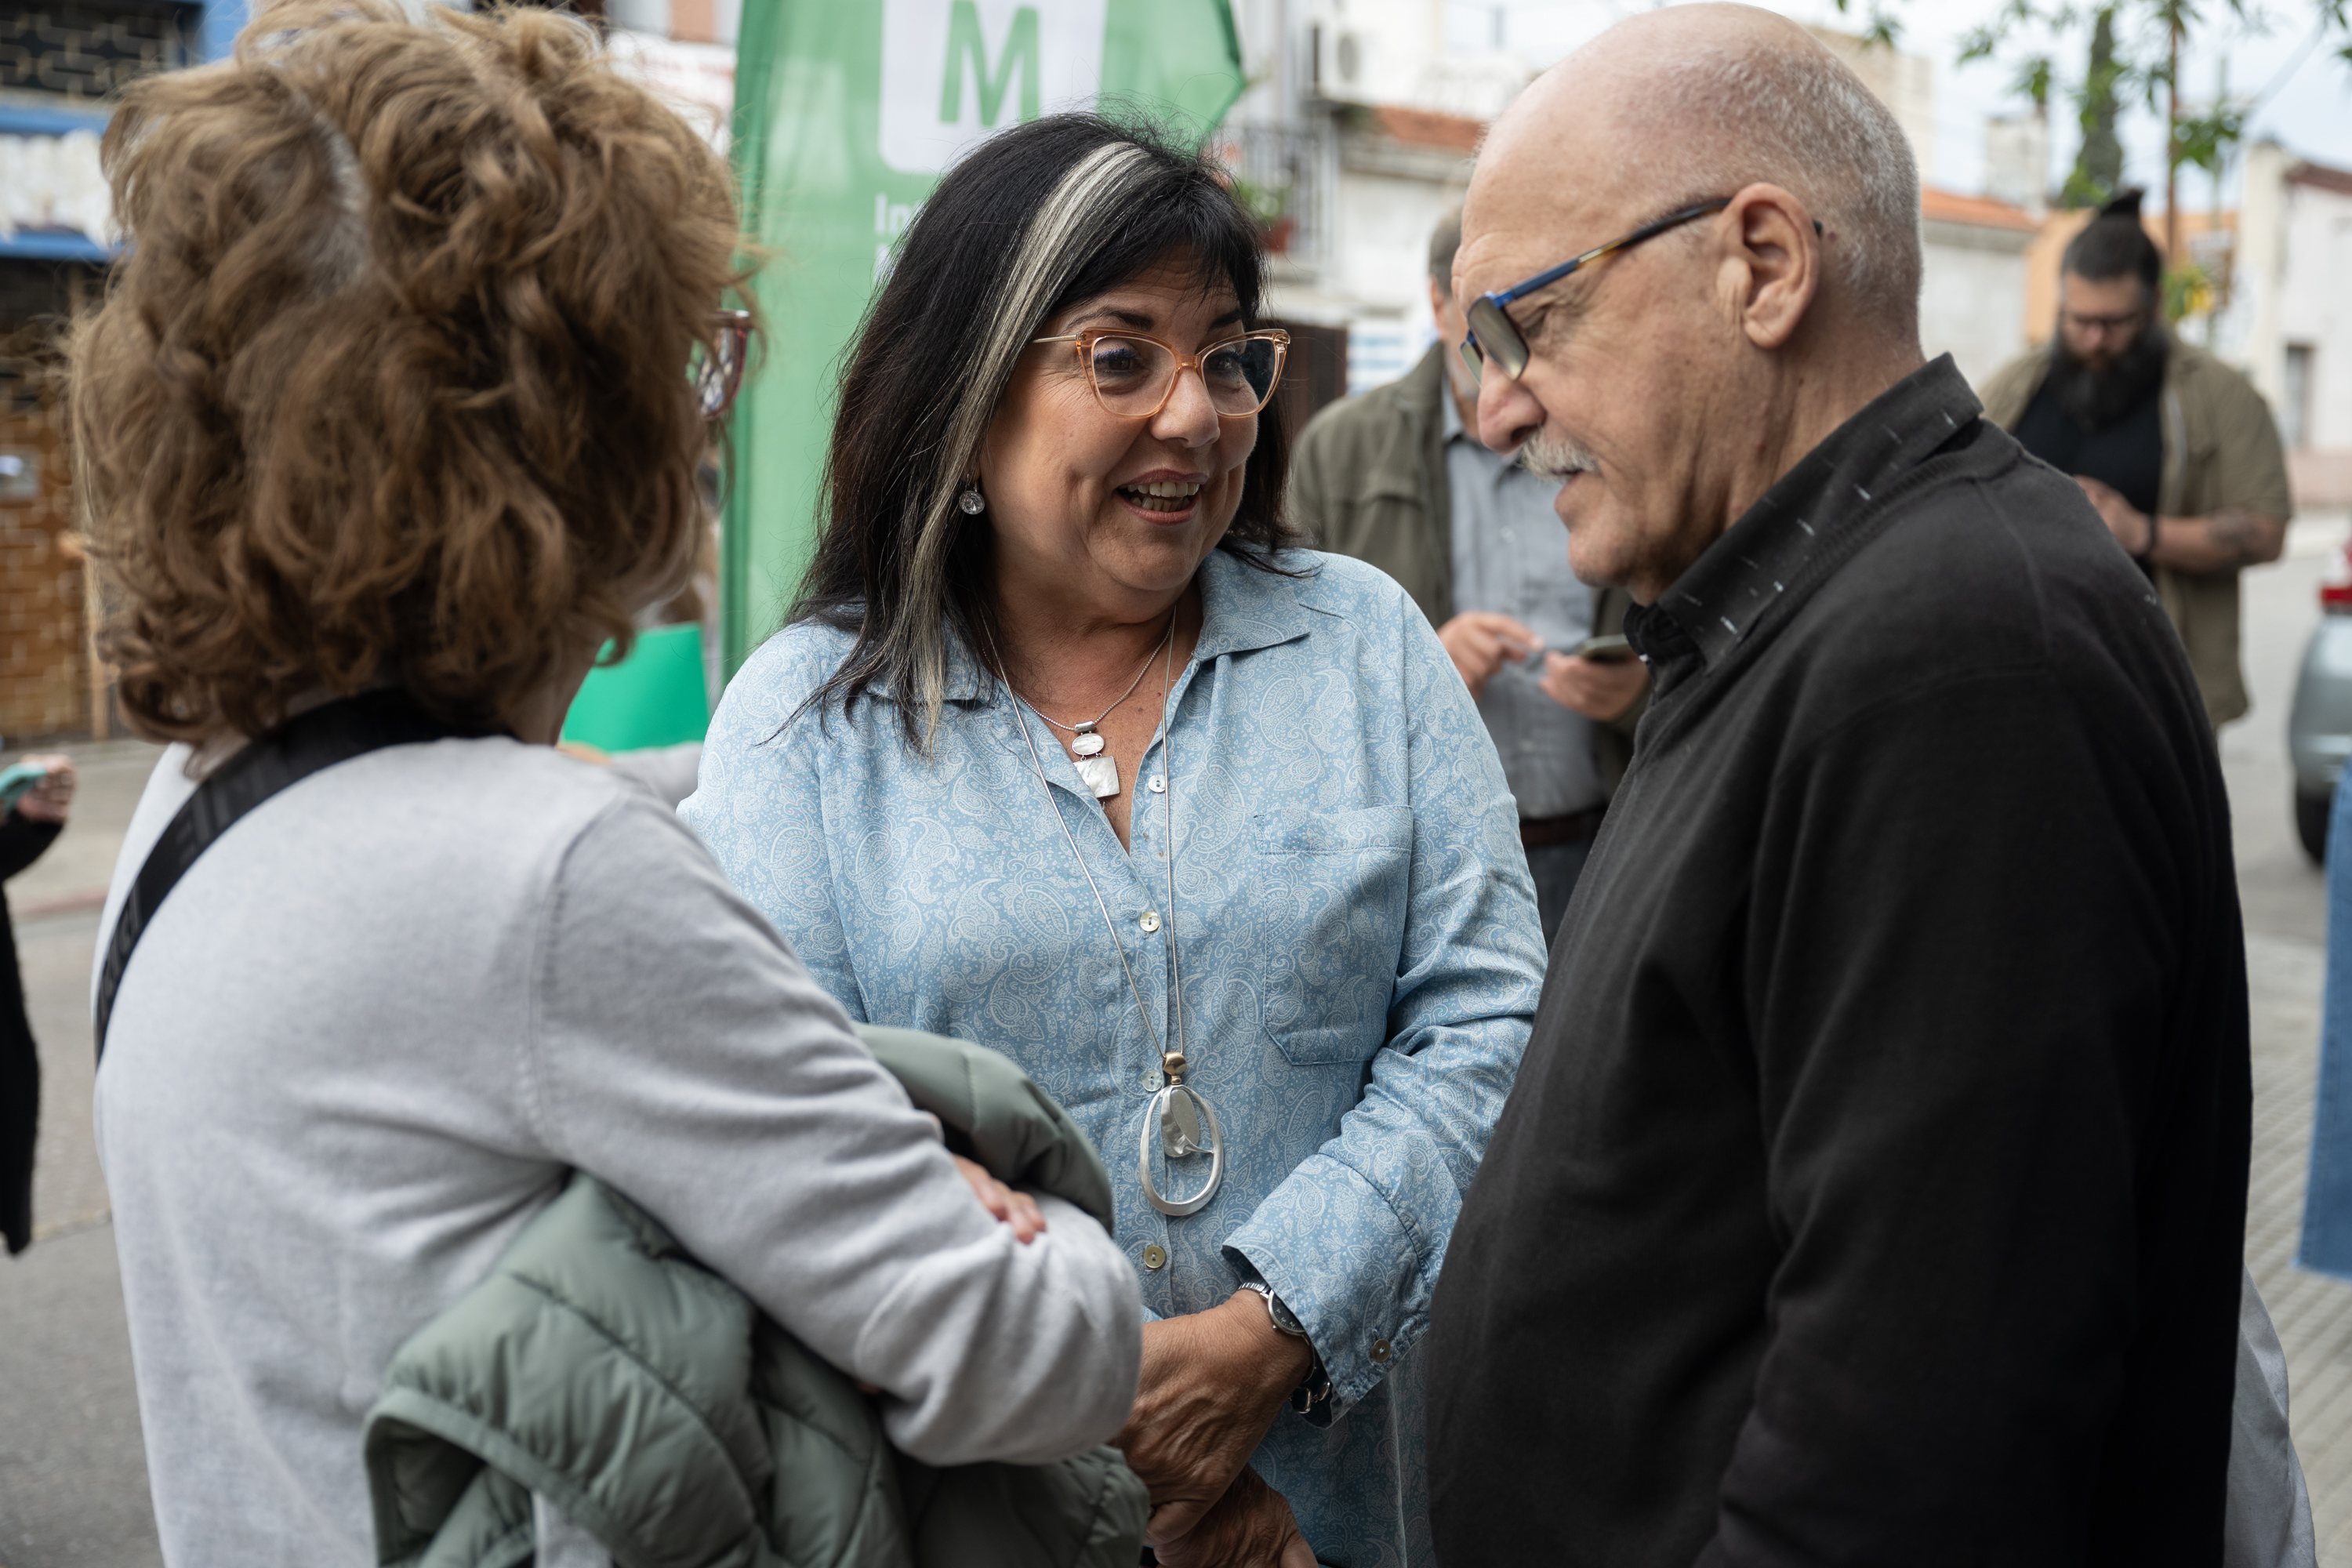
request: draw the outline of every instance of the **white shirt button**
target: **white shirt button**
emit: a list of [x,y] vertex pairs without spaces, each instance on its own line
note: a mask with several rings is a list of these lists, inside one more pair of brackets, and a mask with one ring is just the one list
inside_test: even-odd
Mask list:
[[1160,918],[1156,911],[1147,910],[1141,915],[1139,922],[1142,931],[1148,933],[1155,933],[1160,929]]
[[1166,782],[1163,776],[1154,776],[1150,780],[1147,787],[1151,794],[1163,794],[1166,790]]

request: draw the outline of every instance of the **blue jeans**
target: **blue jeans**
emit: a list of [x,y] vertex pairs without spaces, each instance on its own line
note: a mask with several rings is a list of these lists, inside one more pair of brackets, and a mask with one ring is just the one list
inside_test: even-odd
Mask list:
[[2298,1260],[2300,1267],[2352,1280],[2352,768],[2347,768],[2333,805],[2326,855],[2328,906],[2326,982],[2321,1036],[2321,1051],[2308,1184]]

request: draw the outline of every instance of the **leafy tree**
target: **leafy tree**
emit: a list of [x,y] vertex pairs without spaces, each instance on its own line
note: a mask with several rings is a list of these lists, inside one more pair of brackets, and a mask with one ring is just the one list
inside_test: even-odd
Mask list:
[[[2121,184],[2123,153],[2115,128],[2120,106],[2118,89],[2126,69],[2116,58],[2114,30],[2116,6],[2110,4],[2096,12],[2084,80],[2076,91],[2082,140],[2077,158],[2065,184],[2063,200],[2069,206],[2098,205],[2112,196]],[[2046,79],[2048,68],[2046,58],[2039,62]]]
[[[2021,53],[2015,77],[2018,90],[2046,109],[2056,70],[2050,47],[2055,37],[2090,21],[2091,34],[2084,75],[2071,93],[2083,139],[2061,198],[2069,205],[2095,205],[2110,196],[2121,182],[2121,149],[2114,130],[2120,110],[2135,101],[2165,116],[2168,129],[2166,184],[2168,217],[2178,211],[2177,175],[2184,165],[2218,174],[2241,139],[2258,100],[2224,98],[2203,111],[2185,110],[2179,100],[2179,67],[2221,24],[2257,31],[2275,19],[2252,0],[2097,0],[2087,11],[2072,0],[2007,0],[1994,18],[1964,38],[1958,64]],[[2307,0],[2310,34],[2305,52],[2325,43],[2340,60],[2352,65],[2352,0]]]

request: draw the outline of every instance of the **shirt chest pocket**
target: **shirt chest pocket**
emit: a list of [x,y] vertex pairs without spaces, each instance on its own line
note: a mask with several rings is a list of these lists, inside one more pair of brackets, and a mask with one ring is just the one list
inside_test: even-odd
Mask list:
[[1255,820],[1256,937],[1262,1026],[1292,1065],[1361,1064],[1383,1044],[1407,917],[1413,847],[1413,814],[1402,807],[1369,807],[1339,811],[1269,813]]

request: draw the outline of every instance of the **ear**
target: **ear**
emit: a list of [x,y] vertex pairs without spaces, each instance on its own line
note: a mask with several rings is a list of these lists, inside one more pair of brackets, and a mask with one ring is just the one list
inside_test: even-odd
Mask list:
[[1822,240],[1807,208],[1794,195],[1777,185],[1758,183],[1740,191],[1727,207],[1722,233],[1728,236],[1720,270],[1732,311],[1749,342],[1769,352],[1784,347],[1798,331],[1817,295],[1821,278]]
[[1428,282],[1430,300],[1433,316],[1442,316],[1451,301],[1451,295],[1445,288],[1438,283],[1434,278],[1431,278]]

